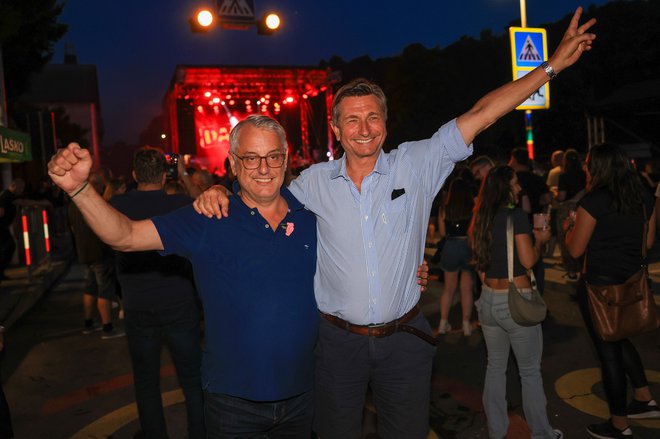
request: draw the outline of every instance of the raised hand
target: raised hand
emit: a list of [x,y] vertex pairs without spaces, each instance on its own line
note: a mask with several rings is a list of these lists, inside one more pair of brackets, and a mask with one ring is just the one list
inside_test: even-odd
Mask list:
[[595,17],[581,25],[578,24],[583,11],[582,7],[578,7],[575,12],[567,29],[559,45],[556,50],[548,61],[557,74],[562,70],[574,64],[581,56],[586,51],[591,50],[593,41],[596,37],[596,34],[586,32],[596,23]]
[[75,143],[70,143],[67,147],[59,150],[51,159],[48,165],[48,174],[56,185],[69,194],[74,193],[85,184],[89,176],[92,165],[92,159],[88,150],[81,148],[79,144]]

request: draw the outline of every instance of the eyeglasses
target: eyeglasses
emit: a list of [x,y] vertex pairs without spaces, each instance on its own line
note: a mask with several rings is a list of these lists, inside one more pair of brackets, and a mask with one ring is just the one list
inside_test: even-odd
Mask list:
[[265,158],[266,163],[269,168],[279,168],[283,166],[286,153],[271,153],[265,156],[253,155],[240,156],[234,153],[232,153],[236,158],[240,159],[244,168],[250,170],[259,168],[261,165],[261,161]]

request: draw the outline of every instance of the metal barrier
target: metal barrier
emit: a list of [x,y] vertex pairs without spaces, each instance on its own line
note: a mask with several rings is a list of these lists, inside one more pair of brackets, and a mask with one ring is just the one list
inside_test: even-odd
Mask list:
[[[39,265],[44,262],[49,261],[50,253],[51,249],[48,222],[49,214],[49,206],[36,202],[31,204],[29,200],[22,200],[19,205],[19,211],[16,220],[20,233],[15,233],[16,238],[21,237],[23,239],[16,239],[17,249],[17,255],[19,260],[19,264],[27,266],[30,269]],[[15,227],[15,232],[18,232]]]

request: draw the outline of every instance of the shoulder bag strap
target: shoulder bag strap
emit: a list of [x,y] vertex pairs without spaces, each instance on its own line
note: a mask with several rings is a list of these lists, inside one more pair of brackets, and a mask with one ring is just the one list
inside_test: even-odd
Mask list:
[[508,274],[508,280],[511,284],[513,281],[513,261],[514,249],[513,247],[514,243],[514,239],[513,220],[510,211],[507,215],[507,252]]
[[[512,215],[509,211],[507,218],[507,253],[508,275],[508,281],[513,284],[513,266],[514,244],[514,229]],[[535,277],[533,270],[527,270],[527,275],[529,276],[532,289],[537,289],[537,285]]]

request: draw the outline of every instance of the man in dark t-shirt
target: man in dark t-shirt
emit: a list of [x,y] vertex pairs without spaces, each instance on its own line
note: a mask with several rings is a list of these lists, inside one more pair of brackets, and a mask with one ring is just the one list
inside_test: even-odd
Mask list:
[[[134,375],[134,386],[141,427],[146,437],[167,437],[159,384],[161,339],[166,339],[186,401],[189,438],[205,438],[201,376],[200,313],[196,291],[192,279],[192,269],[188,260],[178,256],[160,256],[157,251],[117,252],[116,257],[118,278],[123,291],[126,329]],[[193,199],[182,194],[167,195],[163,189],[166,178],[166,164],[164,155],[161,151],[151,148],[142,148],[135,153],[133,161],[133,175],[137,183],[137,190],[113,197],[109,203],[132,220],[141,220],[164,214],[190,204]]]

